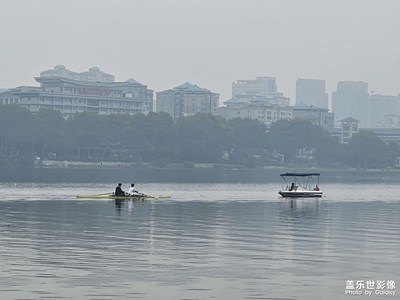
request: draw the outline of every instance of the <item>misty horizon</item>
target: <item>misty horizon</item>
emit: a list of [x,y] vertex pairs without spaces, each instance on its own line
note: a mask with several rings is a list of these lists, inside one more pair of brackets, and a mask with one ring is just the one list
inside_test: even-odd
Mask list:
[[3,5],[0,15],[3,21],[1,32],[3,46],[0,52],[2,67],[0,87],[7,88],[23,85],[35,85],[34,76],[61,63],[71,70],[83,71],[95,66],[116,76],[116,81],[123,81],[132,77],[155,91],[166,90],[187,81],[209,89],[220,94],[221,103],[231,96],[232,83],[237,80],[254,78],[258,76],[271,76],[277,79],[278,90],[293,101],[295,97],[295,83],[298,78],[326,80],[326,93],[331,94],[336,88],[337,81],[362,81],[369,84],[369,91],[385,95],[398,95],[400,75],[396,70],[400,45],[397,40],[398,17],[400,6],[397,1],[357,1],[242,1],[194,1],[172,0],[161,3],[154,1],[56,1],[45,0],[41,1],[8,1]]

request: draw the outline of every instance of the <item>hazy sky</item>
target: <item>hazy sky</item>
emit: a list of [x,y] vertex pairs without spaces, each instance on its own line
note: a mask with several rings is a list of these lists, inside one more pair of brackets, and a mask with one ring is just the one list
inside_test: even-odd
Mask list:
[[71,70],[81,72],[95,65],[107,73],[115,75],[117,81],[124,81],[131,77],[157,91],[171,88],[187,81],[221,94],[221,102],[227,100],[231,95],[232,82],[241,79],[252,79],[258,76],[271,76],[277,78],[278,90],[293,99],[295,95],[295,82],[297,78],[325,79],[328,93],[334,91],[338,80],[358,80],[368,82],[370,91],[377,93],[396,95],[400,92],[400,1],[394,0],[107,0],[0,0],[0,89],[22,85],[37,85],[33,78],[43,71],[61,64]]

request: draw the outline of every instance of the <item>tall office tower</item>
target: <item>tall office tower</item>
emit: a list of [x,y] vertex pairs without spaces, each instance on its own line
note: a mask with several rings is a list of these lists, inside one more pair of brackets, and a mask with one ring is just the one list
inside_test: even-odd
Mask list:
[[325,91],[325,80],[305,79],[297,79],[296,84],[296,104],[304,103],[306,105],[327,109],[328,109],[328,95]]
[[387,122],[389,115],[395,116],[400,114],[400,96],[394,96],[375,94],[369,95],[368,108],[368,114],[367,125],[364,127],[370,127],[372,128],[381,127],[383,123]]
[[356,119],[360,121],[360,127],[367,127],[368,115],[368,102],[369,98],[368,91],[368,84],[364,82],[360,81],[341,81],[337,83],[337,90],[332,93],[332,110],[335,114],[335,119],[338,120],[346,119],[347,117],[351,117]]

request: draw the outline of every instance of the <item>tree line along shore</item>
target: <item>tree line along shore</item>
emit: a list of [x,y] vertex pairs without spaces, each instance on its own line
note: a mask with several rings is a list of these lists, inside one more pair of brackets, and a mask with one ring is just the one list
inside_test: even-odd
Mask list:
[[52,110],[42,110],[34,114],[23,108],[15,105],[0,105],[0,160],[17,162],[21,164],[45,166],[46,162],[61,162],[70,166],[88,165],[104,166],[125,166],[136,163],[158,167],[165,167],[177,165],[186,167],[231,166],[250,168],[268,167],[319,168],[335,168],[375,169],[396,168],[400,154],[400,146],[396,143],[386,144],[371,131],[361,130],[352,137],[350,143],[343,144],[321,128],[303,120],[281,120],[268,127],[255,120],[237,118],[230,120],[208,114],[199,114],[188,117],[182,117],[175,123],[167,113],[155,113],[131,115],[110,115],[106,116],[90,113],[80,113],[66,120],[59,112]]

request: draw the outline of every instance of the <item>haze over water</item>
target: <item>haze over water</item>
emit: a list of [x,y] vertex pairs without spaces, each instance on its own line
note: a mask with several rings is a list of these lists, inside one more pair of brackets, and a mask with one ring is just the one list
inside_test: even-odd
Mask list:
[[[142,184],[139,189],[150,194],[170,194],[172,199],[137,202],[126,201],[117,206],[113,200],[76,200],[75,194],[97,194],[114,189],[113,185],[43,184],[2,184],[0,190],[0,299],[275,299],[362,299],[366,296],[345,296],[346,280],[393,280],[399,283],[400,215],[399,187],[390,184],[322,185],[325,195],[322,199],[307,199],[289,200],[278,197],[279,184],[176,184]],[[396,297],[372,296],[367,299],[396,299]]]

